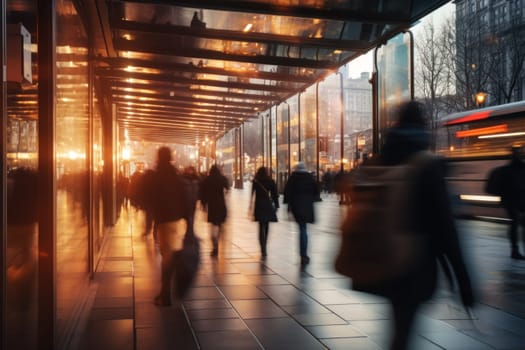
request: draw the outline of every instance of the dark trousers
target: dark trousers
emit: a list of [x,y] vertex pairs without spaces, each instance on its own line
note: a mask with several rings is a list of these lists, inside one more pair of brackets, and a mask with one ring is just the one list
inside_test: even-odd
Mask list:
[[393,328],[393,332],[390,350],[403,350],[407,349],[408,343],[410,336],[411,331],[419,304],[413,303],[402,303],[392,302],[393,320],[394,321]]
[[519,252],[518,243],[518,231],[520,225],[525,231],[525,212],[521,211],[517,208],[506,207],[506,210],[510,220],[511,220],[508,233],[511,246],[511,252]]
[[267,253],[267,248],[266,250],[268,236],[269,230],[269,222],[259,222],[259,241],[260,245],[261,253],[264,257]]
[[303,222],[298,222],[299,230],[299,240],[300,256],[302,257],[306,257],[308,256],[307,252],[308,242],[307,227],[307,223]]

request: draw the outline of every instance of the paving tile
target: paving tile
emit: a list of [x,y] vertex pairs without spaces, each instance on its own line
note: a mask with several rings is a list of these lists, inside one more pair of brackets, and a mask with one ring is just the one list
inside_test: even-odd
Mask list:
[[274,303],[270,300],[258,299],[253,300],[232,300],[231,302],[233,306],[241,316],[243,319],[260,318],[273,318],[286,317],[285,312]]
[[195,329],[196,332],[224,331],[233,330],[243,330],[247,329],[246,324],[239,318],[231,318],[227,319],[223,319],[203,320],[195,320],[191,322],[191,326]]
[[293,318],[299,323],[304,326],[325,325],[346,325],[347,321],[344,320],[338,316],[332,313],[326,313],[322,314],[304,314],[294,315]]
[[307,326],[306,328],[317,338],[321,339],[330,338],[345,338],[362,337],[366,337],[366,335],[362,333],[353,326],[346,324],[340,324]]
[[185,301],[183,302],[184,306],[187,310],[206,309],[207,309],[230,308],[232,308],[231,307],[230,303],[226,300],[222,299],[214,299],[210,300],[193,300]]
[[233,300],[258,299],[268,299],[268,296],[262,291],[258,288],[254,286],[250,285],[240,285],[236,286],[222,286],[219,288],[226,298]]
[[320,342],[296,322],[292,319],[288,318],[280,318],[276,319],[260,319],[246,320],[247,324],[267,350],[280,350],[284,349],[291,350],[309,350],[307,349],[318,350],[324,348]]
[[265,286],[259,286],[260,289],[267,295],[277,304],[281,306],[285,306],[303,304],[316,303],[316,301],[311,298],[306,294],[299,289],[292,285],[269,285]]
[[315,302],[311,302],[313,303],[308,303],[292,305],[282,306],[282,309],[289,314],[293,315],[312,314],[320,314],[331,313],[333,312],[321,304]]
[[133,327],[133,319],[127,319],[125,320],[97,320],[92,322],[88,322],[81,345],[81,350],[89,350],[93,349],[102,350],[134,350]]
[[355,350],[381,350],[383,349],[368,338],[362,339],[364,338],[331,338],[329,339],[321,339],[322,343],[330,350],[346,350],[350,349]]
[[421,336],[435,344],[438,344],[442,347],[448,350],[488,350],[493,348],[487,344],[473,338],[465,334],[458,332],[438,332],[432,333],[428,332],[430,333],[421,334]]
[[235,309],[200,309],[198,310],[188,310],[187,312],[189,317],[191,321],[196,320],[213,319],[236,318],[240,317],[239,316]]
[[362,304],[346,304],[342,305],[327,305],[327,307],[342,318],[349,321],[366,320],[389,319],[386,313],[379,310],[374,310],[372,306],[373,304],[364,305]]
[[198,332],[197,335],[199,343],[202,349],[227,350],[260,350],[261,348],[258,342],[248,330],[226,330],[228,331],[206,332]]

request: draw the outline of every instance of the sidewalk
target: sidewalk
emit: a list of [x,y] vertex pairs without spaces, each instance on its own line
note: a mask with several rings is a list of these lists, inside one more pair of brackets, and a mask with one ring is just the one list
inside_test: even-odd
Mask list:
[[[143,216],[133,210],[123,214],[107,240],[93,286],[93,302],[85,333],[79,339],[78,349],[146,350],[155,349],[302,349],[388,349],[390,318],[389,307],[385,300],[348,289],[348,280],[335,273],[332,266],[339,240],[338,227],[344,207],[339,207],[337,197],[325,197],[317,206],[317,224],[309,226],[309,245],[311,264],[301,271],[298,254],[298,234],[296,224],[287,219],[285,208],[281,208],[279,214],[280,222],[270,224],[267,261],[260,260],[256,223],[249,221],[247,213],[250,186],[247,182],[244,190],[233,189],[229,195],[229,216],[218,259],[213,261],[209,256],[211,248],[204,213],[197,214],[196,232],[202,239],[202,261],[199,276],[188,297],[182,303],[166,308],[155,307],[153,300],[159,289],[160,258],[151,236],[146,239],[141,237]],[[510,260],[505,225],[475,221],[459,221],[458,225],[478,298],[472,321],[455,298],[444,288],[421,310],[412,341],[412,349],[525,349],[525,262]]]

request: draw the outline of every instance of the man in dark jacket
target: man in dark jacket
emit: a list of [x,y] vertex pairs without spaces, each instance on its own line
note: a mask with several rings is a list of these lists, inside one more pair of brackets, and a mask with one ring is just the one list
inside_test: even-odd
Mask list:
[[320,200],[320,192],[317,183],[312,174],[308,172],[304,163],[299,162],[296,166],[290,177],[285,185],[284,192],[283,203],[288,204],[288,209],[293,215],[299,227],[299,246],[302,267],[311,262],[307,252],[308,245],[307,224],[315,222],[313,203]]
[[[391,301],[394,319],[394,334],[391,346],[392,350],[406,349],[410,332],[416,312],[420,305],[431,298],[436,288],[438,274],[437,261],[447,263],[446,267],[451,266],[458,282],[460,294],[464,306],[471,307],[474,301],[470,280],[465,264],[450,206],[445,179],[445,168],[443,159],[437,158],[427,163],[423,168],[418,170],[419,174],[413,184],[413,192],[414,210],[411,214],[412,222],[417,233],[429,237],[431,250],[425,260],[420,262],[408,275],[393,282],[386,294]],[[428,123],[421,104],[412,101],[400,106],[398,124],[387,132],[385,143],[380,156],[383,165],[399,165],[410,161],[413,156],[420,152],[428,149],[430,144],[430,133],[427,127]]]
[[511,148],[511,160],[509,164],[503,167],[502,174],[502,186],[501,201],[503,206],[506,210],[509,218],[511,221],[509,229],[509,236],[511,247],[511,259],[525,260],[525,256],[520,253],[518,243],[518,230],[520,225],[525,231],[525,163],[522,159],[524,152],[522,147],[516,146]]
[[[182,249],[182,243],[185,230],[190,212],[189,201],[184,181],[175,168],[171,163],[172,156],[170,148],[166,147],[161,147],[158,151],[157,167],[153,176],[154,180],[151,187],[153,219],[157,225],[157,232],[159,243],[159,247],[162,259],[161,264],[161,290],[159,295],[155,299],[155,304],[162,306],[167,306],[171,305],[171,282],[174,270],[173,261],[173,252]],[[182,220],[185,219],[186,223]]]

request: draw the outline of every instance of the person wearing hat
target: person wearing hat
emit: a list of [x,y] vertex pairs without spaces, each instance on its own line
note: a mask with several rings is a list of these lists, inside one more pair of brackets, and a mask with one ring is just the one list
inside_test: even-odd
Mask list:
[[299,228],[299,249],[301,261],[301,267],[306,265],[311,261],[307,253],[308,244],[307,223],[315,223],[314,208],[314,202],[319,201],[320,197],[320,191],[314,176],[309,172],[303,162],[298,162],[285,185],[284,192],[283,203],[288,205],[288,211],[292,213]]

